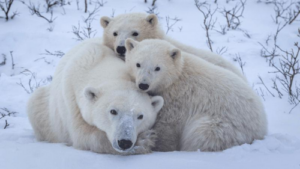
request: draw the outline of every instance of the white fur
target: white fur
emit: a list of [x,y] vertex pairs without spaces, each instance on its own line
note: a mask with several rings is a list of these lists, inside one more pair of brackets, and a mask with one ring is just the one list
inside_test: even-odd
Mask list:
[[[126,38],[131,38],[137,41],[141,41],[145,39],[159,39],[164,40],[169,42],[179,49],[185,52],[192,54],[201,58],[213,64],[224,68],[234,73],[240,77],[244,80],[247,81],[243,75],[240,70],[239,70],[233,65],[225,59],[218,55],[209,51],[194,48],[190,46],[181,43],[165,35],[163,31],[158,22],[158,18],[153,14],[148,15],[144,13],[129,13],[127,14],[118,15],[114,18],[110,18],[105,16],[101,18],[101,24],[104,29],[103,39],[103,43],[107,46],[115,51],[118,46],[124,46]],[[138,33],[138,36],[133,36],[134,31]],[[115,31],[118,35],[116,36],[112,35]],[[124,56],[119,56],[123,59],[124,59]]]
[[[28,103],[28,115],[38,140],[42,141],[57,142],[62,142],[74,146],[75,148],[89,150],[100,153],[123,154],[132,154],[149,153],[154,145],[155,133],[149,129],[154,124],[157,114],[163,105],[163,99],[159,96],[150,97],[145,93],[138,91],[133,83],[129,81],[124,62],[117,58],[112,50],[102,45],[100,40],[94,39],[83,43],[79,45],[66,54],[57,67],[52,83],[48,86],[37,89],[31,97]],[[118,140],[130,140],[133,144],[131,148],[124,150],[119,147]],[[116,116],[111,113],[112,109],[116,111]],[[137,118],[142,115],[142,119]]]
[[[194,57],[187,53],[180,51],[176,47],[165,41],[159,40],[146,40],[139,42],[129,39],[126,42],[127,51],[126,56],[126,63],[130,73],[138,88],[140,83],[148,84],[149,88],[145,92],[156,94],[163,96],[165,103],[156,121],[154,128],[158,134],[158,140],[154,149],[157,151],[173,151],[177,150],[188,151],[195,151],[199,149],[202,151],[219,151],[237,145],[247,143],[251,143],[256,139],[263,139],[267,131],[267,124],[266,117],[263,106],[259,98],[252,90],[246,82],[230,71],[224,69],[209,63],[201,58]],[[154,70],[159,67],[159,71]]]

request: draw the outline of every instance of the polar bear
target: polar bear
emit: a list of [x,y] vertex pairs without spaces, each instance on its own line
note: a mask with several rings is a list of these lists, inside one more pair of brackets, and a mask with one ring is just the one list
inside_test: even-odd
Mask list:
[[263,139],[267,131],[267,125],[266,116],[263,105],[260,99],[252,90],[246,82],[230,71],[214,65],[200,58],[191,56],[191,55],[180,50],[166,41],[158,40],[146,40],[139,42],[132,39],[127,39],[125,44],[127,52],[126,55],[126,62],[128,70],[136,84],[137,88],[145,92],[160,95],[164,98],[164,105],[159,115],[153,128],[157,132],[158,138],[154,151],[195,151],[199,149],[202,151],[220,151],[236,145],[240,145],[246,143],[250,144],[256,139]]
[[110,18],[106,16],[102,17],[100,22],[104,29],[103,36],[103,44],[114,50],[123,60],[126,52],[125,43],[125,39],[130,38],[134,39],[137,41],[141,41],[145,39],[160,39],[165,40],[169,42],[179,49],[185,52],[192,54],[201,58],[213,64],[224,68],[231,71],[236,74],[244,80],[247,81],[245,77],[237,68],[228,61],[220,56],[209,51],[194,48],[190,46],[185,45],[165,35],[164,31],[159,25],[157,16],[153,14],[148,15],[144,13],[129,13],[117,16],[114,18]]
[[71,50],[61,61],[55,73],[52,83],[48,86],[37,89],[30,98],[27,109],[28,116],[38,140],[42,141],[66,143],[80,149],[89,150],[100,153],[120,154],[125,155],[150,153],[151,149],[154,145],[156,136],[154,131],[150,129],[154,124],[157,114],[163,105],[163,99],[160,95],[152,97],[145,93],[141,92],[136,88],[134,83],[129,81],[125,63],[116,57],[113,51],[100,43],[90,41],[89,43],[84,43],[76,47],[76,50]]

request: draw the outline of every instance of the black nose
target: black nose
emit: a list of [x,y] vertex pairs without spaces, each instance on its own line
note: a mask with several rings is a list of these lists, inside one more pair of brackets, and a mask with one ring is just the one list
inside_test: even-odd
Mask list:
[[140,89],[143,90],[147,90],[149,87],[149,85],[147,84],[140,83],[139,86]]
[[126,51],[126,48],[123,46],[118,46],[117,49],[117,53],[121,55],[124,55]]
[[118,140],[118,144],[121,149],[125,150],[131,147],[133,143],[129,140],[121,139],[123,140]]

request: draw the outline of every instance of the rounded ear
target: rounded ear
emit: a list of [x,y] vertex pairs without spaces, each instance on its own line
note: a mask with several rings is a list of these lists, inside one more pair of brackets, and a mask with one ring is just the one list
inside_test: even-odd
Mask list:
[[159,96],[153,96],[151,99],[151,103],[153,108],[156,114],[157,113],[160,111],[164,104],[164,100],[163,97]]
[[106,16],[103,16],[100,20],[101,26],[104,28],[106,28],[111,20],[112,19]]
[[158,23],[158,19],[156,15],[155,14],[151,14],[146,17],[146,21],[152,25],[153,26],[157,25]]
[[126,38],[125,45],[126,51],[130,51],[137,46],[138,42],[130,38],[128,38],[127,40]]
[[99,97],[99,93],[98,90],[92,87],[87,87],[84,91],[84,96],[90,101],[94,101]]
[[178,49],[172,49],[169,54],[170,55],[172,59],[176,60],[181,57],[181,51]]

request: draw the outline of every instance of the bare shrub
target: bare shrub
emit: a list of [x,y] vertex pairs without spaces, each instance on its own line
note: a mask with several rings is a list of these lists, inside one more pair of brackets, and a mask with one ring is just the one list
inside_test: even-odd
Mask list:
[[[300,100],[300,84],[295,80],[298,75],[299,77],[300,71],[299,61],[300,45],[296,41],[293,46],[290,50],[284,49],[278,45],[279,40],[278,39],[279,35],[284,28],[288,25],[293,23],[299,15],[300,2],[293,2],[273,0],[265,0],[264,2],[267,4],[273,4],[274,6],[275,16],[271,16],[277,25],[276,31],[274,35],[269,35],[265,41],[265,45],[261,43],[258,43],[262,46],[261,52],[261,56],[267,59],[270,66],[275,70],[268,73],[275,74],[275,78],[272,78],[272,88],[277,95],[277,97],[281,99],[285,94],[288,98],[288,102],[294,106],[290,109],[289,113],[291,113],[295,107],[299,106]],[[271,93],[274,98],[275,96],[267,87],[264,83],[262,83],[265,87]],[[300,31],[298,28],[298,33],[296,36],[300,37]],[[261,82],[263,80],[260,78]]]
[[[278,25],[276,33],[274,36],[274,47],[269,51],[266,47],[261,44],[262,48],[263,54],[262,56],[268,58],[270,66],[275,69],[271,73],[275,74],[275,78],[271,80],[273,81],[272,89],[275,90],[279,98],[282,98],[287,93],[289,103],[293,106],[289,113],[291,113],[294,108],[299,105],[300,101],[300,84],[294,79],[300,74],[299,57],[300,50],[300,46],[297,41],[294,43],[294,47],[289,50],[282,49],[277,43],[278,37],[279,32],[290,22],[287,20],[283,26]],[[266,87],[266,86],[263,82],[262,84]],[[273,93],[272,95],[274,98],[275,96]],[[269,89],[267,90],[271,93]]]
[[7,108],[0,108],[0,119],[1,119],[7,116],[14,116],[18,113],[17,112],[8,110]]
[[299,15],[300,13],[300,2],[297,2],[296,9],[290,9],[289,12],[288,16],[289,14],[289,24],[292,24],[296,19]]
[[197,8],[202,14],[204,18],[203,23],[203,28],[206,32],[207,42],[208,45],[210,50],[213,52],[212,43],[213,43],[210,37],[210,35],[209,33],[211,29],[212,31],[217,20],[217,18],[214,18],[214,15],[218,9],[218,5],[215,9],[212,10],[210,4],[209,5],[206,1],[202,2],[199,2],[199,0],[195,0],[195,5]]
[[279,62],[279,65],[277,65],[273,63],[272,66],[275,70],[274,72],[270,72],[273,73],[279,74],[282,76],[276,76],[276,79],[280,82],[284,89],[290,96],[290,97],[294,97],[295,93],[293,90],[293,86],[295,78],[299,73],[300,75],[299,57],[300,45],[299,47],[298,42],[297,41],[294,45],[294,46],[296,49],[297,50],[292,49],[289,51],[281,49],[279,46],[275,46],[281,51]]
[[80,22],[78,22],[78,26],[76,27],[77,26],[72,26],[73,32],[73,33],[76,37],[75,39],[79,41],[80,41],[94,37],[95,37],[95,36],[97,32],[96,30],[92,30],[91,23],[93,21],[89,20],[86,24],[86,27],[81,28],[80,26]]
[[[6,22],[7,21],[10,19],[14,19],[15,15],[16,16],[20,14],[16,11],[14,12],[13,13],[10,17],[9,14],[9,13],[11,9],[12,5],[14,1],[15,0],[4,0],[4,2],[0,1],[0,8],[3,12],[5,15]],[[4,17],[0,17],[0,18],[4,18]]]
[[57,57],[60,58],[61,58],[66,54],[61,51],[57,51],[51,52],[45,49],[45,52],[47,53],[42,53],[42,55],[48,55]]
[[[270,49],[269,49],[262,44],[263,43],[258,42],[261,46],[262,47],[261,52],[260,51],[262,57],[266,58],[269,62],[270,66],[271,65],[274,58],[278,56],[277,51],[276,53],[277,49],[277,42],[279,34],[288,23],[289,22],[285,22],[285,23],[281,25],[280,23],[277,27],[277,31],[276,29],[275,35],[271,36],[273,37],[273,47]],[[268,44],[269,40],[270,36],[269,35],[266,41],[265,41],[268,46]]]
[[53,56],[56,58],[60,58],[59,59],[63,57],[64,55],[64,53],[60,51],[58,51],[50,52],[49,50],[45,50],[45,53],[41,53],[41,55],[51,56],[50,60],[48,57],[42,57],[35,60],[34,60],[35,62],[38,61],[42,60],[47,64],[49,65],[54,63]]
[[157,6],[150,6],[152,7],[148,7],[148,11],[145,11],[149,14],[154,14],[158,16],[159,14],[157,11]]
[[16,84],[20,86],[26,91],[26,93],[30,94],[34,92],[34,90],[35,90],[39,87],[46,84],[52,80],[52,77],[50,76],[45,79],[42,79],[40,80],[36,78],[36,73],[29,71],[31,70],[26,69],[20,73],[26,75],[24,76],[28,76],[31,78],[29,78],[27,83],[23,83],[20,79],[20,82]]
[[[274,10],[275,14],[276,15],[272,16],[273,21],[277,24],[281,23],[282,21],[287,22],[289,22],[289,24],[292,24],[300,14],[300,2],[286,1],[280,0],[282,1],[276,0],[265,0],[264,3],[267,4],[273,4],[274,6]],[[262,0],[257,1],[260,2],[262,2]]]
[[239,65],[241,69],[243,74],[244,74],[244,67],[246,63],[242,61],[242,59],[239,53],[238,54],[237,53],[233,59],[233,61],[237,62]]
[[95,5],[94,9],[90,12],[88,12],[88,16],[84,19],[84,22],[87,23],[89,21],[93,20],[96,15],[95,15],[98,11],[99,13],[99,10],[101,6],[99,5]]
[[177,21],[178,22],[182,20],[176,17],[172,18],[171,19],[168,15],[166,18],[166,23],[167,29],[166,33],[167,35],[170,30],[173,31],[173,26],[176,25]]
[[[0,119],[4,118],[8,116],[16,116],[14,115],[18,113],[17,112],[8,110],[7,108],[0,108]],[[4,129],[5,129],[10,126],[7,120],[5,120],[5,122]]]
[[273,19],[276,24],[279,24],[280,22],[280,20],[282,20],[286,21],[291,22],[290,25],[293,21],[291,20],[295,20],[298,15],[299,10],[300,10],[298,5],[297,7],[297,11],[294,11],[293,13],[292,7],[297,5],[293,2],[287,3],[287,1],[279,1],[275,0],[271,3],[274,4],[275,17],[272,16]]
[[53,18],[53,11],[51,10],[50,14],[50,18],[48,18],[41,14],[40,9],[40,5],[36,5],[30,2],[29,1],[29,5],[26,6],[29,8],[29,9],[32,15],[35,15],[45,20],[49,23],[51,23],[58,17]]
[[227,27],[234,30],[238,28],[238,27],[241,23],[240,18],[243,17],[243,13],[245,8],[246,1],[240,0],[240,3],[236,4],[233,8],[229,10],[223,9],[223,12],[222,12],[226,19],[227,25]]

